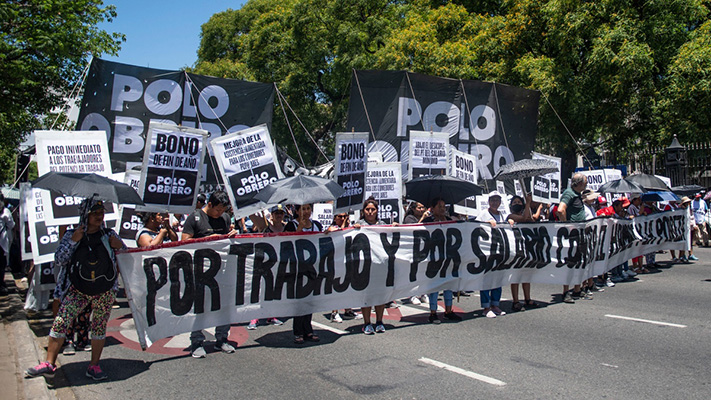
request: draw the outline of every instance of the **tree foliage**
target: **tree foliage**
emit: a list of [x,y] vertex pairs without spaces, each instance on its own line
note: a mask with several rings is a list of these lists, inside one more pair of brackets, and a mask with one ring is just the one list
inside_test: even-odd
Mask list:
[[[354,0],[346,2],[334,0],[251,0],[241,9],[218,13],[204,25],[196,71],[224,76],[275,82],[307,127],[322,141],[329,133],[343,128],[351,69],[400,69],[446,77],[495,81],[542,91],[538,147],[562,155],[571,155],[587,143],[621,156],[646,144],[668,144],[674,133],[683,141],[711,139],[711,118],[708,111],[711,101],[711,29],[708,0],[669,1],[657,0],[610,0],[588,1],[554,0]],[[276,117],[275,134],[280,143],[291,142],[282,118]],[[307,143],[300,134],[300,144]]]
[[47,115],[56,107],[63,105],[91,56],[99,56],[104,53],[116,55],[124,38],[122,34],[111,34],[97,28],[98,23],[112,20],[116,15],[114,5],[105,6],[102,1],[90,0],[5,0],[0,5],[0,89],[3,99],[0,103],[0,145],[4,150],[0,160],[0,178],[5,181],[12,177],[12,163],[14,150],[26,134],[43,126],[43,117]]

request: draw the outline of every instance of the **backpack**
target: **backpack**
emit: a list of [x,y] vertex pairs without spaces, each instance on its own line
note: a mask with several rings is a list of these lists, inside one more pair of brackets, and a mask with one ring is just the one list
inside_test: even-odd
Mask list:
[[96,295],[104,293],[112,289],[117,278],[117,273],[112,259],[105,245],[101,241],[92,247],[88,239],[85,233],[73,254],[69,267],[69,279],[73,286],[79,291],[87,295]]

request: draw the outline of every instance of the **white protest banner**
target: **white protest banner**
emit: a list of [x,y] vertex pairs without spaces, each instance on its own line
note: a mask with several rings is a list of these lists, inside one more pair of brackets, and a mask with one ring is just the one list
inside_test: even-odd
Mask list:
[[368,133],[344,133],[340,132],[336,134],[335,153],[335,181],[346,191],[336,200],[335,207],[335,212],[346,212],[360,208],[365,199],[364,192],[366,176],[366,172],[368,165],[368,154],[367,150],[368,138]]
[[542,159],[547,160],[556,164],[558,168],[558,172],[549,173],[542,176],[536,176],[531,179],[531,191],[533,201],[544,203],[554,203],[560,201],[561,189],[561,170],[562,162],[561,158],[534,152],[533,151],[532,156],[533,159]]
[[140,343],[144,347],[162,338],[199,329],[277,315],[301,315],[359,305],[369,306],[386,303],[390,300],[443,290],[484,290],[522,282],[569,285],[600,274],[635,256],[662,249],[685,249],[689,243],[688,214],[682,210],[629,219],[598,218],[584,223],[500,224],[494,229],[488,223],[469,222],[419,225],[369,226],[332,232],[277,235],[242,235],[234,238],[216,237],[173,243],[151,250],[136,249],[118,253],[118,259]]
[[424,175],[447,175],[449,166],[449,135],[445,132],[433,132],[411,131],[409,145],[409,180]]
[[[119,207],[120,210],[117,228],[117,232],[120,237],[128,247],[136,247],[136,236],[139,230],[142,229],[143,225],[139,212],[135,211],[135,206],[131,205],[123,205]],[[138,192],[141,173],[138,171],[127,171],[124,176],[124,182],[133,188]]]
[[46,225],[45,220],[45,209],[40,189],[31,189],[30,202],[27,206],[27,211],[31,243],[32,257],[36,265],[43,263],[54,261],[54,254],[58,246],[60,239],[58,225]]
[[189,213],[195,209],[197,191],[201,178],[200,170],[204,160],[206,139],[209,131],[167,124],[150,121],[147,140],[148,144],[145,148],[141,173],[139,192],[146,206],[136,206],[137,211],[156,211],[182,213]]
[[28,209],[32,203],[32,195],[31,184],[28,182],[22,182],[20,185],[20,212],[19,216],[20,222],[20,243],[22,260],[27,261],[32,260],[31,241],[31,234],[30,236]]
[[[35,131],[36,147],[36,154],[38,173],[41,176],[50,172],[83,173],[93,173],[106,177],[111,177],[111,166],[106,135],[105,131]],[[67,225],[79,223],[79,215],[78,206],[84,198],[66,195],[53,191],[42,190],[41,194],[43,203],[45,205],[44,220],[47,225]],[[104,220],[114,220],[118,218],[118,211],[114,205],[106,202],[107,212]]]
[[253,197],[262,189],[270,183],[283,177],[267,126],[261,125],[243,130],[213,139],[210,144],[231,201],[235,218],[240,219],[263,209]]
[[398,223],[402,221],[402,188],[401,163],[369,163],[365,185],[365,199],[372,197],[378,201],[378,215],[379,219],[389,224],[394,223]]
[[332,224],[334,212],[333,211],[333,204],[327,203],[314,203],[312,209],[312,219],[318,221],[323,226],[324,230]]

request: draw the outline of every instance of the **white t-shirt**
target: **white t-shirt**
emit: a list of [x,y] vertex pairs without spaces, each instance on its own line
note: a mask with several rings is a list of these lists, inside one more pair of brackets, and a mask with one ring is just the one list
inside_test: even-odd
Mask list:
[[503,220],[504,216],[500,213],[496,214],[492,214],[488,208],[487,209],[482,211],[479,215],[477,219],[479,221],[484,222],[488,222],[492,220],[493,220],[497,223],[499,223],[503,222]]

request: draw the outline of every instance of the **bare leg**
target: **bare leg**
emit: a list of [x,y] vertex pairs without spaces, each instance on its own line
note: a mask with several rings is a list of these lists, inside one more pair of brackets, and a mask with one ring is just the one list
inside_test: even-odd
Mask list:
[[[518,298],[519,290],[519,284],[515,283],[510,285],[511,292],[512,298],[512,303],[515,304],[519,302],[519,296]],[[525,294],[525,286],[526,284],[524,282],[524,296]],[[529,286],[529,291],[530,289],[530,284]]]
[[105,343],[105,339],[92,339],[92,347],[91,352],[92,352],[90,365],[93,366],[98,365]]
[[65,340],[64,338],[55,338],[50,336],[48,339],[47,362],[53,365],[56,365],[56,360],[59,353]]
[[[383,317],[384,313],[384,308],[385,310],[386,305],[377,305],[379,306],[375,306],[376,320],[376,322],[382,322]],[[370,307],[368,312],[370,313]]]
[[522,287],[524,295],[524,298],[525,302],[529,302],[531,301],[531,297],[530,293],[531,291],[531,284],[529,283],[522,283]]
[[[371,307],[361,307],[362,317],[363,315],[363,321],[364,325],[365,325],[371,324]],[[376,308],[376,314],[377,312],[377,306]]]

